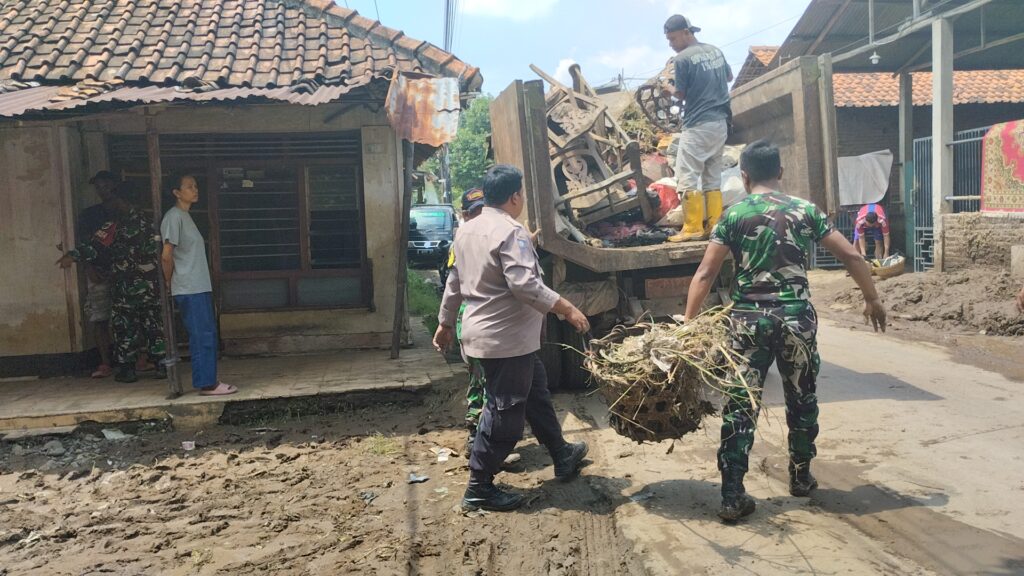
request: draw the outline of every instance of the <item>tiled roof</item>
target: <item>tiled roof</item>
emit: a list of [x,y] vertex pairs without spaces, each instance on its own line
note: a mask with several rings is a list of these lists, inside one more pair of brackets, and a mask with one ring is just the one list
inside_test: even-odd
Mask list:
[[[954,104],[974,104],[1019,103],[1024,101],[1024,70],[954,71]],[[836,107],[884,107],[899,106],[899,80],[888,73],[867,74],[838,74],[833,77]],[[913,101],[915,106],[926,106],[932,104],[932,74],[928,72],[913,73]]]
[[0,0],[0,84],[0,92],[10,91],[25,82],[79,86],[101,92],[122,84],[178,86],[200,89],[233,87],[272,88],[301,85],[364,85],[374,78],[387,77],[395,70],[459,78],[464,90],[478,90],[482,80],[478,70],[428,42],[416,40],[327,0]]
[[[954,71],[954,104],[974,104],[1019,103],[1024,102],[1024,70]],[[899,92],[899,81],[889,73],[859,73],[855,74],[837,74],[833,76],[835,105],[839,107],[887,107],[898,106]],[[737,77],[735,88],[769,71],[778,47],[762,46],[752,46],[746,62]],[[932,99],[932,77],[930,72],[918,72],[913,74],[913,101],[916,106],[930,106]]]
[[779,48],[778,46],[751,46],[749,49],[750,53],[764,66],[769,66]]

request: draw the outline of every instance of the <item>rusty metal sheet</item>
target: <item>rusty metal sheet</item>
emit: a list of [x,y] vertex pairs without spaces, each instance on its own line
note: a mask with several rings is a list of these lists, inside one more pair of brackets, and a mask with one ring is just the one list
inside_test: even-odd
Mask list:
[[459,84],[456,78],[441,78],[401,73],[393,78],[387,97],[387,112],[389,121],[400,138],[419,144],[437,147],[452,141],[456,134],[461,109]]

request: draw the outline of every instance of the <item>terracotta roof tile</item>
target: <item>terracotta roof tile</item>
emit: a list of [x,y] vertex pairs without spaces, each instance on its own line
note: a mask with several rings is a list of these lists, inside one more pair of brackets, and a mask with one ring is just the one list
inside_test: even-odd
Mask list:
[[0,80],[49,84],[79,83],[87,79],[175,85],[189,84],[271,88],[316,79],[329,85],[389,77],[395,69],[459,77],[464,90],[478,90],[482,80],[479,71],[429,43],[409,38],[402,33],[327,0],[0,0]]
[[[1024,103],[1024,70],[984,70],[980,71],[954,71],[954,104]],[[870,74],[838,74],[833,78],[836,107],[885,107],[898,106],[899,96],[899,80],[888,73]],[[928,72],[913,73],[913,101],[915,106],[926,106],[932,103],[932,74]]]
[[[1024,103],[1024,70],[984,70],[980,71],[958,71],[954,73],[954,104]],[[836,107],[887,107],[898,106],[899,92],[899,80],[888,73],[863,73],[859,74],[836,74],[833,79]],[[745,64],[737,75],[736,88],[769,71],[778,47],[762,46],[751,46]],[[913,101],[916,106],[926,106],[931,104],[931,87],[932,77],[930,72],[913,73]]]

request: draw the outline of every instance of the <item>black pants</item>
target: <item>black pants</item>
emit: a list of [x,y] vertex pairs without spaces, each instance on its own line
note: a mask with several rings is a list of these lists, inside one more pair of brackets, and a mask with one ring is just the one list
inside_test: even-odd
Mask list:
[[471,478],[477,482],[490,482],[499,471],[502,463],[523,436],[525,423],[529,422],[534,436],[553,454],[565,445],[560,424],[555,413],[543,364],[534,352],[524,356],[496,359],[481,359],[486,377],[485,387],[487,399],[479,424],[470,459]]

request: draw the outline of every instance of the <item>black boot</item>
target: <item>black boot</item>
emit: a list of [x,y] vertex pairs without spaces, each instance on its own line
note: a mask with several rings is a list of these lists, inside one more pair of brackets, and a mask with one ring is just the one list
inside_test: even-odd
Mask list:
[[743,472],[730,471],[726,470],[722,474],[722,507],[717,515],[727,522],[735,522],[742,518],[755,512],[756,506],[754,499],[746,494],[743,484]]
[[809,495],[811,491],[818,487],[818,483],[811,473],[809,466],[810,462],[799,464],[791,461],[789,465],[789,476],[790,478],[789,487],[791,495],[798,497],[805,497]]
[[135,371],[134,362],[131,362],[120,365],[118,370],[114,377],[115,381],[123,383],[132,383],[137,382],[138,378]]
[[505,492],[496,487],[492,482],[478,482],[471,479],[462,501],[462,509],[466,511],[473,511],[481,509],[491,511],[511,511],[520,507],[525,501],[524,495]]
[[551,456],[554,460],[555,476],[558,480],[567,481],[573,478],[577,473],[581,467],[581,463],[588,452],[588,445],[584,442],[577,443],[567,443]]

